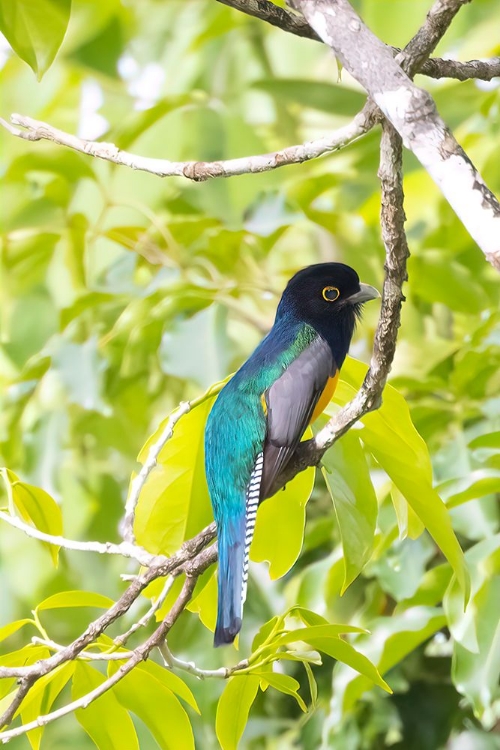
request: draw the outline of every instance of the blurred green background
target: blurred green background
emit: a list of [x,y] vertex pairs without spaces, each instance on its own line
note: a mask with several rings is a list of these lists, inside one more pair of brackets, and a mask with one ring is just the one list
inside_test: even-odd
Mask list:
[[[47,143],[26,143],[1,130],[0,448],[2,464],[51,494],[61,504],[66,537],[116,541],[129,479],[142,444],[179,400],[192,398],[235,369],[270,327],[279,295],[290,275],[308,263],[337,259],[355,267],[363,281],[382,287],[384,250],[379,236],[378,129],[333,156],[267,173],[196,184],[177,178],[163,179],[111,165]],[[372,631],[367,653],[376,664],[386,643],[392,698],[374,688],[349,704],[342,697],[354,674],[328,660],[314,671],[321,691],[316,709],[304,716],[292,698],[271,691],[258,695],[241,747],[280,750],[323,747],[478,750],[500,748],[500,551],[500,340],[500,281],[415,158],[405,153],[406,224],[411,253],[403,319],[391,383],[406,396],[415,425],[429,446],[438,491],[452,506],[453,525],[472,567],[474,603],[465,618],[453,587],[442,597],[451,576],[442,556],[426,532],[413,540],[404,500],[372,458],[369,463],[379,505],[375,554],[361,575],[340,599],[342,550],[329,496],[321,477],[309,503],[305,542],[300,560],[286,578],[270,584],[265,566],[254,567],[247,606],[249,630],[296,601]],[[85,138],[104,140],[141,155],[175,160],[216,160],[266,152],[319,137],[348,122],[364,104],[363,92],[322,45],[294,37],[210,0],[74,0],[68,30],[55,61],[41,81],[3,42],[0,48],[1,116],[18,111]],[[136,571],[124,560],[64,552],[55,570],[45,548],[3,524],[0,528],[0,626],[28,615],[39,601],[60,590],[85,589],[116,598],[123,588],[119,575]],[[434,81],[417,76],[493,191],[500,193],[500,83]],[[464,60],[499,55],[500,6],[496,0],[478,0],[463,7],[436,53]],[[360,0],[355,5],[368,25],[387,43],[402,47],[423,21],[431,0]],[[235,657],[209,651],[211,637],[189,612],[170,640],[175,653],[208,668]],[[189,680],[203,714],[190,711],[197,747],[216,748],[214,714],[222,684]],[[96,611],[81,609],[47,611],[44,622],[55,641],[65,643],[76,637]],[[48,727],[41,745],[54,750],[95,746],[72,716]],[[355,336],[350,354],[368,363],[378,311],[372,304]],[[21,648],[32,634],[27,627],[2,644],[4,654]],[[141,750],[158,747],[146,728],[137,720]],[[143,610],[137,605],[127,618],[130,625]],[[12,748],[29,748],[25,738],[13,740]]]

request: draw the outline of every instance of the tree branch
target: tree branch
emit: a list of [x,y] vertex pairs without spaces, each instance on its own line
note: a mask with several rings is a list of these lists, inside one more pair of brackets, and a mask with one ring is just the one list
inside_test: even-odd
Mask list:
[[178,176],[197,182],[205,181],[216,177],[230,177],[244,174],[270,171],[283,166],[305,162],[340,149],[366,133],[373,123],[363,115],[363,109],[350,123],[331,134],[314,141],[287,147],[282,150],[265,154],[212,162],[195,161],[177,162],[140,156],[120,149],[113,144],[82,139],[53,127],[47,123],[17,114],[11,114],[12,125],[0,118],[0,124],[14,136],[30,141],[48,140],[81,153],[102,159],[115,164],[150,173],[159,177]]
[[90,624],[81,636],[61,651],[28,667],[0,667],[0,678],[20,678],[20,686],[12,702],[0,718],[0,727],[8,725],[12,720],[23,699],[34,684],[43,676],[47,674],[64,662],[76,659],[83,649],[94,641],[114,622],[126,613],[140,594],[152,580],[172,574],[179,575],[185,572],[191,580],[201,574],[216,558],[216,546],[203,550],[216,536],[215,524],[212,523],[191,540],[186,541],[175,555],[160,561],[158,565],[150,567],[134,579],[130,585],[114,605],[102,615]]
[[[0,511],[0,519],[31,537],[46,543],[72,551],[93,552],[101,554],[117,555],[135,560],[143,566],[148,567],[159,562],[162,558],[162,556],[153,555],[137,545],[127,542],[116,544],[109,542],[98,542],[94,541],[82,542],[68,539],[62,536],[52,535],[46,533],[24,522],[16,516],[13,516],[3,511]],[[164,560],[168,560],[165,556]]]
[[[304,17],[288,10],[275,5],[267,0],[216,0],[227,6],[270,24],[284,31],[300,37],[319,42],[324,42],[321,38],[309,24]],[[487,61],[475,60],[462,62],[436,58],[422,61],[418,67],[417,72],[432,78],[452,78],[462,81],[473,78],[488,81],[495,77],[500,75],[500,57],[494,57]],[[395,56],[402,50],[387,45]]]
[[[500,270],[500,204],[441,118],[429,93],[415,85],[393,57],[391,52],[365,25],[346,0],[293,0],[295,7],[301,10],[311,25],[336,54],[346,69],[365,89],[402,137],[405,146],[412,151],[439,187],[463,224],[491,264]],[[438,14],[431,11],[426,20],[428,35],[417,33],[418,41],[408,47],[414,47],[415,60],[420,59],[439,37]],[[436,0],[433,9],[439,8],[441,16],[451,19],[461,6],[464,0]]]
[[132,652],[132,656],[110,677],[105,680],[96,688],[75,701],[45,715],[39,716],[33,721],[11,730],[0,732],[0,741],[3,745],[15,737],[20,736],[35,728],[45,726],[49,723],[81,708],[85,708],[119,682],[135,667],[142,661],[146,660],[152,650],[163,642],[167,634],[184,609],[190,599],[197,579],[187,577],[181,592],[168,616],[163,621],[149,638]]

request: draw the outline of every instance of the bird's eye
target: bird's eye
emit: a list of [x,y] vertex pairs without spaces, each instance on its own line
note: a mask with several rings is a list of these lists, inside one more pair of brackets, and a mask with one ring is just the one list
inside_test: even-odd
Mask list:
[[324,299],[328,302],[333,302],[337,300],[340,295],[339,289],[333,286],[326,286],[322,291],[322,295]]

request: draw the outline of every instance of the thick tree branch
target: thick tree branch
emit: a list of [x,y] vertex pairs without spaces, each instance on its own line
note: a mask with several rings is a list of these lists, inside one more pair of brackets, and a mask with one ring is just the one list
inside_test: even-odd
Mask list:
[[[302,12],[308,21],[321,37],[334,51],[350,74],[362,85],[402,137],[405,146],[412,151],[439,187],[465,227],[492,264],[500,270],[500,205],[470,160],[440,117],[430,94],[415,85],[393,57],[391,52],[366,26],[355,12],[347,0],[294,0],[294,6]],[[426,21],[428,28],[428,45],[424,35],[418,33],[419,41],[408,45],[416,47],[414,59],[419,59],[439,38],[440,25],[430,11]],[[462,5],[462,0],[437,0],[432,8],[440,8],[441,15],[451,19]]]
[[[324,41],[309,24],[304,17],[275,5],[267,0],[216,0],[220,3],[270,24],[285,31],[300,37],[320,42]],[[500,57],[494,57],[487,61],[475,60],[461,62],[437,58],[422,61],[419,65],[417,72],[433,78],[452,78],[462,81],[473,78],[488,81],[495,77],[500,75]],[[401,51],[395,47],[389,47],[395,55]]]

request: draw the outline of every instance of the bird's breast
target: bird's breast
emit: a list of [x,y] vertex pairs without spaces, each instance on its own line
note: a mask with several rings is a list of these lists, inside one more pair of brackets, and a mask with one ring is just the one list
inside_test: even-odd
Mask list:
[[323,391],[317,403],[311,418],[310,423],[314,422],[323,412],[331,400],[335,392],[339,377],[339,372],[338,369],[334,376],[329,378]]

